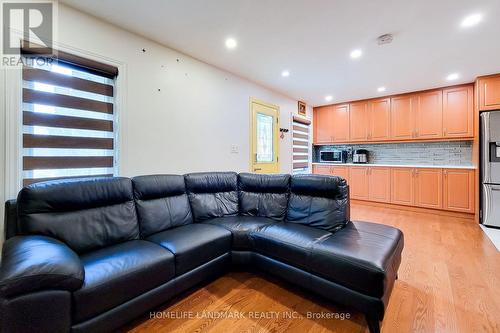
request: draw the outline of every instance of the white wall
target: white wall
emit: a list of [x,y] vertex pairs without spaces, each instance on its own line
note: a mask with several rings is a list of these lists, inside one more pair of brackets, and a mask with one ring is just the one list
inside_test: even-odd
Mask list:
[[[280,117],[281,127],[290,128],[290,115],[297,110],[297,101],[146,39],[60,4],[58,19],[58,43],[63,46],[123,63],[126,69],[120,75],[125,76],[125,86],[118,93],[125,97],[125,107],[119,111],[120,129],[120,174],[126,176],[155,173],[183,173],[197,171],[232,170],[240,172],[249,170],[249,98],[253,97],[280,106]],[[291,131],[280,142],[281,172],[291,172]],[[0,135],[4,144],[4,108],[2,104]],[[230,154],[231,144],[239,145],[239,154]],[[5,164],[3,149],[0,149],[0,172]],[[4,188],[4,171],[0,177],[0,188]],[[8,193],[6,197],[12,197],[13,193]]]

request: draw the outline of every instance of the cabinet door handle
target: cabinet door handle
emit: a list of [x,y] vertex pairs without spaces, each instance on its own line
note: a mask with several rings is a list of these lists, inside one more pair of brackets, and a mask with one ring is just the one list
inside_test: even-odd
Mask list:
[[443,130],[445,136],[447,133],[447,128],[445,128]]

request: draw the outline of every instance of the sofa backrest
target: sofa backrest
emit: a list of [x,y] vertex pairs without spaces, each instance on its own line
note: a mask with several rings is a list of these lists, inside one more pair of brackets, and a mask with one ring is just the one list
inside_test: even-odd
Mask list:
[[193,222],[190,206],[186,192],[184,177],[180,175],[150,175],[148,176],[140,176],[132,178],[137,212],[141,234],[142,237],[146,237],[152,234],[175,227],[188,224]]
[[18,224],[21,234],[36,234],[48,236],[61,240],[78,253],[83,253],[94,249],[129,240],[139,238],[139,230],[134,201],[131,180],[127,178],[101,178],[67,179],[36,183],[22,189],[17,198]]
[[275,175],[261,174],[241,173],[238,177],[238,181],[239,211],[241,215],[248,216],[268,217],[277,220],[283,220],[286,215],[290,186],[290,175],[286,174]]
[[239,210],[238,205],[237,180],[237,174],[234,172],[210,172],[206,173],[192,173],[185,175],[185,180],[187,192],[195,222],[197,222],[212,218],[238,215]]
[[288,205],[286,221],[290,222],[304,224],[313,227],[327,230],[333,232],[343,227],[350,219],[349,196],[349,191],[345,179],[338,177],[318,175],[294,175],[291,179],[291,193]]

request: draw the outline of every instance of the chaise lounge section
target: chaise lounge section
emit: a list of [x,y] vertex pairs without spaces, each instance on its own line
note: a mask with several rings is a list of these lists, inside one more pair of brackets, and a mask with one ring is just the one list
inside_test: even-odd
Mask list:
[[182,175],[155,175],[134,177],[68,179],[33,184],[21,190],[17,199],[6,202],[6,236],[0,269],[0,332],[106,332],[117,328],[190,288],[222,274],[232,267],[269,273],[323,296],[335,303],[364,313],[371,332],[378,332],[396,278],[403,247],[403,235],[397,228],[366,222],[350,222],[348,188],[343,178],[315,175],[262,175],[227,172],[211,172]]

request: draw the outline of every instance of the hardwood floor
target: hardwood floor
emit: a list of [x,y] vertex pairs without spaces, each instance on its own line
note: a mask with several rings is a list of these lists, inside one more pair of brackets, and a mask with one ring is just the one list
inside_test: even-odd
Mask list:
[[[500,332],[500,253],[472,220],[461,218],[403,211],[355,204],[352,208],[352,219],[370,221],[391,225],[401,229],[405,236],[405,246],[398,279],[393,290],[382,327],[382,332]],[[368,332],[366,324],[361,313],[350,313],[350,319],[306,319],[308,312],[323,314],[332,312],[345,313],[350,311],[338,308],[326,301],[276,279],[247,273],[233,272],[218,279],[157,309],[163,317],[150,319],[148,315],[125,328],[129,332],[352,332]],[[203,316],[224,312],[234,318],[212,319]],[[171,315],[182,316],[182,312],[189,312],[185,315],[199,318],[165,318]],[[258,317],[267,313],[267,317]]]

